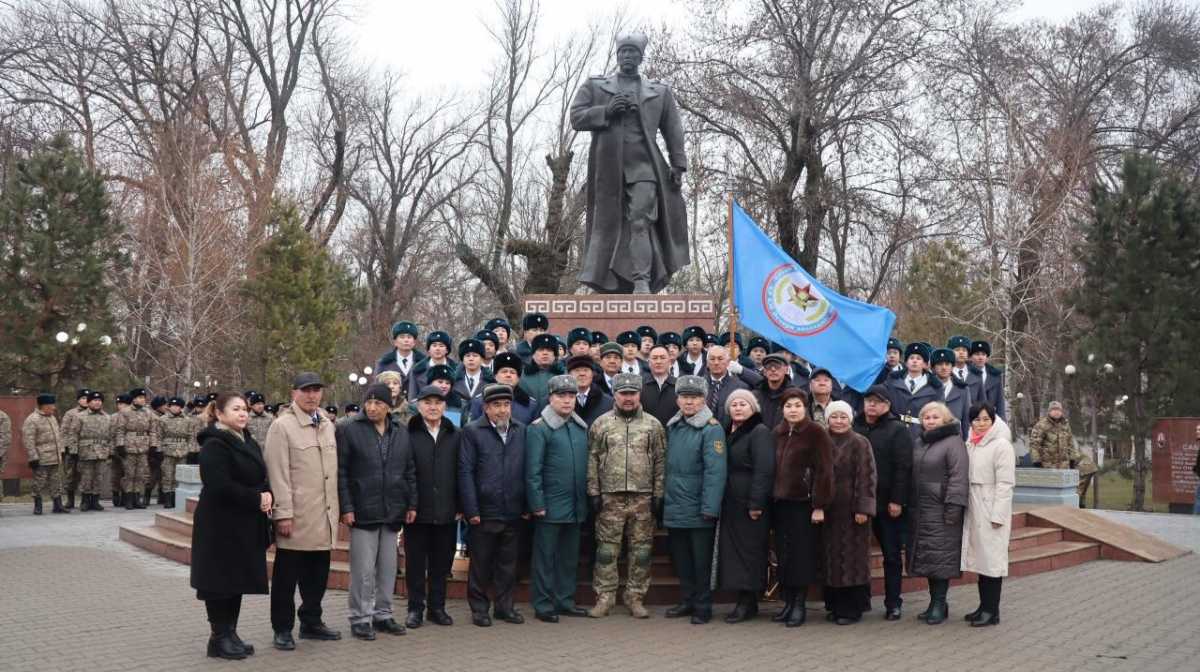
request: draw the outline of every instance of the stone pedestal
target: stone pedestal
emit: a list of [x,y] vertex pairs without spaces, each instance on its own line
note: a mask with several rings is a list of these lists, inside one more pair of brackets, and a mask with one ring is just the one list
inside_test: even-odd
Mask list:
[[591,294],[587,295],[530,295],[525,297],[524,312],[544,312],[550,319],[550,332],[565,336],[570,329],[578,327],[601,331],[615,340],[617,334],[647,324],[660,332],[667,331],[681,332],[687,326],[698,325],[709,331],[714,330],[719,301],[712,296],[695,294],[619,295]]
[[1079,506],[1078,492],[1079,474],[1075,469],[1016,468],[1016,486],[1014,490],[1014,503],[1053,506],[1063,505],[1070,506]]
[[186,503],[189,498],[199,496],[201,490],[200,465],[178,464],[175,471],[176,483],[175,513],[183,514],[186,510]]

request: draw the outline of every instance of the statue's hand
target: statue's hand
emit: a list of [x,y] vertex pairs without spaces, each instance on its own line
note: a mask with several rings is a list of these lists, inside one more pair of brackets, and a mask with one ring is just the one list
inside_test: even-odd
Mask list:
[[611,98],[606,107],[606,116],[610,118],[614,117],[623,112],[628,108],[629,101],[624,94],[617,94]]

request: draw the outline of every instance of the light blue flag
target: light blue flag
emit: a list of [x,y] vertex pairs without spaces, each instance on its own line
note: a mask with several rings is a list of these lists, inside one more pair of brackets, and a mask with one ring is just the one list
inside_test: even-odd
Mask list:
[[895,322],[895,316],[890,310],[842,296],[828,289],[808,273],[786,253],[735,203],[733,207],[733,250],[735,302],[740,316],[740,323],[820,367],[828,369],[841,383],[861,392],[869,388],[884,366],[887,342]]

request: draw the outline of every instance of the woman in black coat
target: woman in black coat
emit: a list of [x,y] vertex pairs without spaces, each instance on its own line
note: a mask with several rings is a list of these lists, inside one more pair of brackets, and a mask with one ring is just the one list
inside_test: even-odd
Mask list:
[[248,407],[244,398],[238,393],[221,393],[208,406],[207,417],[215,419],[196,437],[201,445],[199,456],[202,487],[194,517],[191,557],[191,585],[205,602],[212,631],[207,650],[207,656],[241,660],[254,652],[253,646],[241,640],[236,631],[243,594],[268,594],[266,551],[270,543],[270,513],[273,503],[261,449],[245,429],[248,422]]
[[946,597],[950,580],[960,576],[964,512],[969,496],[969,456],[959,428],[959,421],[942,402],[930,402],[921,409],[920,416],[923,430],[914,448],[909,515],[910,529],[907,552],[908,575],[927,577],[931,596],[929,608],[917,617],[932,625],[943,623],[949,615]]
[[758,611],[758,594],[765,590],[770,524],[768,510],[775,474],[775,448],[772,430],[762,423],[757,399],[750,390],[734,390],[726,401],[725,410],[731,421],[725,428],[728,439],[727,481],[722,504],[718,545],[720,588],[739,592],[737,607],[724,619],[728,623],[737,623],[754,618]]

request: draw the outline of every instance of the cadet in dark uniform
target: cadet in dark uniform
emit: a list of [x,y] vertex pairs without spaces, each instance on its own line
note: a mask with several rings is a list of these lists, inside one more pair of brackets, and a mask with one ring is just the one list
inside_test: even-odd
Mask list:
[[904,344],[898,339],[894,337],[889,337],[887,345],[885,364],[873,384],[886,384],[888,378],[905,370],[904,364],[901,360],[905,349]]
[[446,331],[431,331],[426,338],[426,345],[427,357],[419,362],[412,370],[408,379],[407,398],[415,398],[419,391],[430,382],[427,372],[431,367],[439,365],[448,366],[453,372],[457,367],[457,362],[448,356],[453,346],[451,337]]
[[452,386],[452,392],[462,400],[467,408],[472,400],[481,396],[485,385],[495,382],[490,372],[483,367],[485,348],[484,342],[476,339],[466,339],[459,344],[458,352],[461,365],[457,368]]
[[500,342],[495,333],[487,330],[481,330],[475,334],[474,339],[480,341],[483,346],[483,350],[481,367],[490,371],[493,359],[500,350]]
[[937,382],[936,377],[926,372],[929,356],[922,343],[910,343],[905,350],[906,372],[891,375],[886,385],[891,401],[891,411],[908,426],[911,435],[914,440],[923,432],[920,421],[920,410],[928,403],[941,400],[941,385]]
[[969,367],[970,363],[969,356],[971,344],[971,340],[964,336],[951,336],[946,347],[954,352],[955,359],[952,370],[951,375],[968,386],[972,401],[980,400],[981,392],[977,380],[971,379]]
[[549,329],[549,320],[547,316],[541,313],[528,313],[523,318],[522,322],[523,334],[523,340],[515,347],[514,351],[526,365],[530,362],[534,353],[533,341],[537,336],[547,333]]
[[640,338],[639,357],[644,360],[648,359],[650,349],[657,344],[658,334],[656,330],[652,327],[647,325],[639,326],[634,330]]
[[603,332],[597,331],[592,331],[591,346],[589,350],[589,353],[594,361],[598,363],[600,360],[600,349],[605,343],[609,342],[608,336]]
[[636,374],[645,378],[648,367],[648,362],[641,358],[641,338],[635,331],[627,331],[619,333],[616,341],[623,349],[623,359],[620,372]]
[[989,364],[991,353],[990,343],[980,340],[972,342],[970,350],[971,365],[969,378],[974,379],[980,391],[979,399],[993,405],[998,416],[1003,419],[1007,419],[1004,400],[1004,392],[1003,371]]
[[511,326],[505,318],[498,317],[490,320],[484,325],[484,330],[491,332],[497,337],[498,342],[497,353],[511,351],[515,344],[512,343],[512,330]]
[[703,377],[707,373],[705,361],[706,333],[701,326],[689,326],[682,332],[681,336],[684,351],[677,357],[678,371],[679,375],[694,375]]
[[749,342],[748,355],[749,359],[754,363],[753,369],[757,372],[762,373],[763,361],[766,356],[770,353],[770,342],[766,339],[760,336],[756,336],[751,338]]
[[[956,418],[965,418],[973,401],[966,382],[955,378],[952,374],[955,358],[955,353],[947,348],[934,350],[932,357],[932,371],[941,387],[941,396],[939,400],[946,404]],[[959,422],[964,441],[969,433],[970,426],[969,422]]]
[[580,355],[590,355],[592,342],[592,334],[591,330],[581,327],[572,328],[568,333],[567,340],[568,356],[572,357]]
[[394,349],[383,355],[376,364],[375,373],[379,374],[388,371],[397,371],[401,376],[402,390],[407,391],[409,377],[415,365],[425,357],[424,353],[414,348],[419,337],[419,330],[413,322],[401,321],[394,324],[391,331]]

